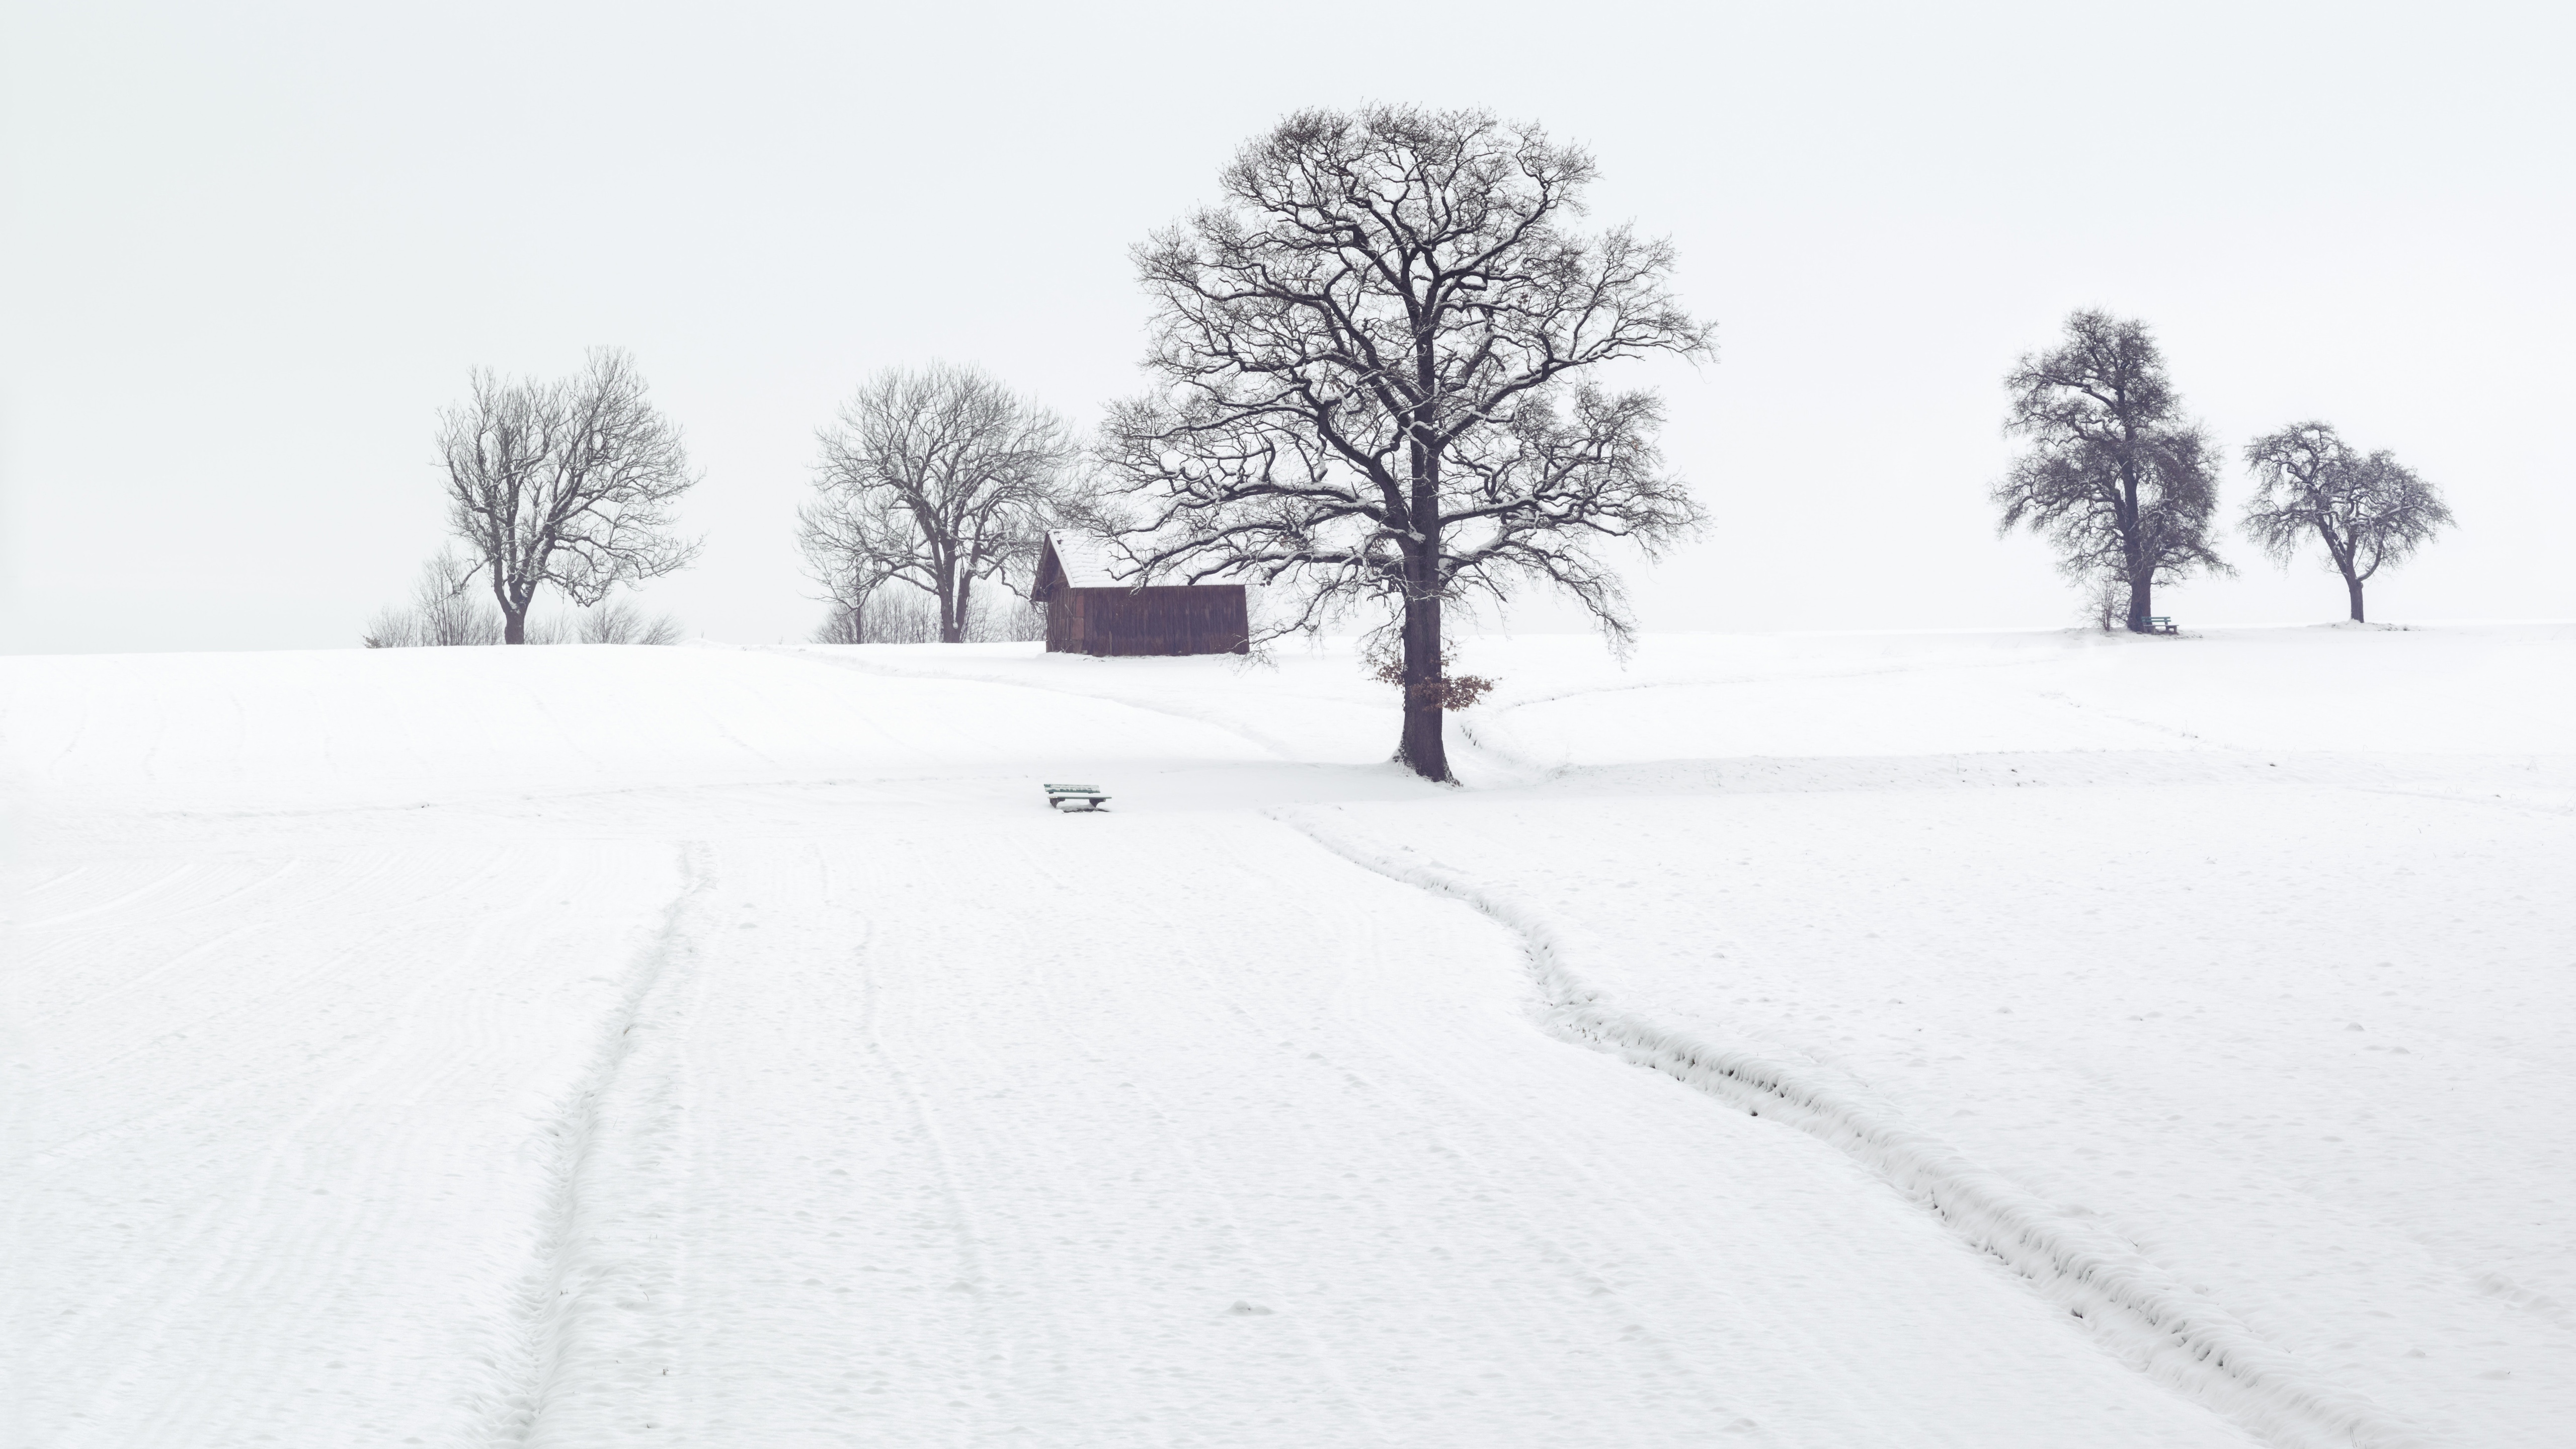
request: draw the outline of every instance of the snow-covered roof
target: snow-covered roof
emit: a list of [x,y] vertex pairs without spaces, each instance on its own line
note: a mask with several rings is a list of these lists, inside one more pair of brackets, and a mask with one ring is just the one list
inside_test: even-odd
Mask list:
[[1074,588],[1108,588],[1121,586],[1122,582],[1112,565],[1108,552],[1099,540],[1070,529],[1049,530],[1047,537],[1063,573],[1065,585]]

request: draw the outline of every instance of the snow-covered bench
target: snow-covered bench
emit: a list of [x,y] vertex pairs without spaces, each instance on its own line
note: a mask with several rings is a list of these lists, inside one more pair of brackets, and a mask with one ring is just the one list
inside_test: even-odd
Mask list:
[[2149,633],[2171,635],[2178,634],[2178,628],[2169,616],[2151,616],[2149,622]]
[[1074,808],[1089,810],[1097,809],[1110,798],[1095,786],[1084,784],[1066,784],[1048,783],[1044,787],[1051,808],[1059,810]]

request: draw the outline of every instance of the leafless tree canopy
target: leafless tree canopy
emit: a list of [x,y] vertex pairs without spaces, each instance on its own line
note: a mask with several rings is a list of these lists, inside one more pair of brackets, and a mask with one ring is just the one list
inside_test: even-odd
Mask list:
[[2081,310],[2068,318],[2063,344],[2054,351],[2025,357],[2006,380],[2011,402],[2005,431],[2032,444],[1994,491],[2004,533],[2024,524],[2059,546],[2063,571],[2079,581],[2112,580],[2125,587],[2127,628],[2148,631],[2154,584],[2175,582],[2197,569],[2233,572],[2215,552],[2208,535],[2216,501],[2214,452],[2201,428],[2185,420],[2158,350],[2142,324]]
[[1707,354],[1711,329],[1686,315],[1670,294],[1671,248],[1619,226],[1589,237],[1568,229],[1595,170],[1588,154],[1487,114],[1373,106],[1355,114],[1303,111],[1246,147],[1220,177],[1223,199],[1137,249],[1138,266],[1157,313],[1148,365],[1163,387],[1114,409],[1105,429],[1096,519],[1152,577],[1194,581],[1223,576],[1286,586],[1294,604],[1272,631],[1316,628],[1355,605],[1376,604],[1401,636],[1406,720],[1398,757],[1429,778],[1449,778],[1441,732],[1442,605],[1537,581],[1571,594],[1617,639],[1629,630],[1618,581],[1594,546],[1621,539],[1653,552],[1697,524],[1700,514],[1682,483],[1663,472],[1653,439],[1662,411],[1650,393],[1607,391],[1586,374],[1605,363],[1652,353]]
[[2331,426],[2311,420],[2254,440],[2246,449],[2246,460],[2255,472],[2258,487],[2242,521],[2246,533],[2284,567],[2312,537],[2324,544],[2329,562],[2347,582],[2350,619],[2364,622],[2364,583],[2384,565],[2401,562],[2454,519],[2434,487],[2383,450],[2364,456],[2343,441]]
[[800,544],[809,570],[826,588],[845,617],[864,621],[869,600],[888,582],[916,587],[935,600],[941,640],[963,641],[975,620],[974,587],[978,582],[1032,569],[1042,528],[1052,509],[1058,480],[1074,452],[1065,422],[977,370],[936,364],[925,368],[890,370],[861,388],[821,436],[822,454],[814,479],[818,496],[800,511]]
[[598,349],[580,376],[562,381],[509,380],[478,371],[468,402],[443,415],[440,442],[449,482],[451,525],[470,546],[503,617],[506,643],[525,643],[528,611],[541,587],[552,585],[578,607],[598,604],[617,584],[659,577],[687,564],[698,548],[671,535],[673,505],[693,483],[678,430],[648,403],[645,383],[623,351]]

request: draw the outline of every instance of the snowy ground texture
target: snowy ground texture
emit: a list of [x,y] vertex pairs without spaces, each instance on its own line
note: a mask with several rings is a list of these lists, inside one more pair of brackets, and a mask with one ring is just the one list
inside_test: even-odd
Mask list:
[[[2576,627],[2248,630],[2162,640],[2035,634],[1650,639],[1624,670],[1586,639],[1481,640],[1466,661],[1503,687],[1463,723],[1460,790],[1425,787],[1385,765],[1391,702],[1343,652],[1236,661],[1051,659],[1024,647],[463,650],[0,660],[0,783],[6,783],[4,1449],[221,1449],[231,1445],[700,1446],[2568,1445],[2576,1421]],[[1116,797],[1101,815],[1049,814],[1041,781],[1093,780]]]

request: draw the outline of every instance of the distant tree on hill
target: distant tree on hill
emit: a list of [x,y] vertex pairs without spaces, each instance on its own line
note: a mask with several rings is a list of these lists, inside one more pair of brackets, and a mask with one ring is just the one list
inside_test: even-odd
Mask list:
[[2209,539],[2216,498],[2214,452],[2201,428],[2185,420],[2160,354],[2143,325],[2086,309],[2070,315],[2057,350],[2025,356],[2006,380],[2010,401],[2005,431],[2032,444],[1992,493],[2002,512],[2000,532],[2024,526],[2056,543],[2069,578],[2125,592],[2124,623],[2132,633],[2149,631],[2154,585],[2179,581],[2196,569],[2231,574]]
[[599,604],[616,586],[665,575],[689,563],[699,547],[671,535],[672,506],[694,482],[677,429],[646,401],[646,386],[626,352],[597,348],[582,375],[560,381],[508,380],[484,370],[474,373],[469,401],[443,414],[440,445],[448,476],[451,526],[470,548],[502,615],[505,644],[527,643],[528,612],[540,589],[550,584],[578,608]]
[[799,542],[810,572],[825,586],[844,618],[863,627],[873,597],[889,582],[917,587],[936,602],[939,640],[962,642],[973,627],[975,584],[1033,568],[1041,530],[1054,507],[1060,479],[1076,451],[1060,417],[1013,393],[979,370],[935,364],[925,368],[889,370],[862,387],[821,434],[822,454],[813,482],[818,496],[800,511]]
[[1695,527],[1702,516],[1683,483],[1663,471],[1653,439],[1663,413],[1652,393],[1606,391],[1591,375],[1605,363],[1654,354],[1708,355],[1711,332],[1671,296],[1672,248],[1618,226],[1589,236],[1571,228],[1596,169],[1588,153],[1481,112],[1380,105],[1355,112],[1300,111],[1245,147],[1219,177],[1222,200],[1140,246],[1136,261],[1155,310],[1150,367],[1160,390],[1114,408],[1104,432],[1096,518],[1148,577],[1293,585],[1298,606],[1268,632],[1315,630],[1356,607],[1383,611],[1405,712],[1396,758],[1429,779],[1448,780],[1441,712],[1473,698],[1445,677],[1444,606],[1532,583],[1570,594],[1617,640],[1630,630],[1619,583],[1593,545],[1626,540],[1651,553]]
[[[498,645],[504,642],[504,623],[498,611],[471,588],[476,566],[446,550],[425,565],[410,604],[382,609],[364,630],[362,641],[367,648]],[[531,618],[524,622],[523,643],[544,645],[561,643],[572,637],[584,643],[667,645],[679,642],[682,627],[668,614],[648,616],[624,599],[610,599],[578,615],[568,627],[562,618]]]
[[2434,487],[2383,450],[2362,456],[2326,424],[2311,420],[2256,439],[2247,446],[2245,458],[2256,474],[2258,490],[2242,521],[2246,533],[2284,568],[2310,539],[2323,543],[2330,563],[2346,581],[2351,621],[2365,622],[2364,585],[2384,565],[2400,563],[2454,518]]

